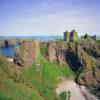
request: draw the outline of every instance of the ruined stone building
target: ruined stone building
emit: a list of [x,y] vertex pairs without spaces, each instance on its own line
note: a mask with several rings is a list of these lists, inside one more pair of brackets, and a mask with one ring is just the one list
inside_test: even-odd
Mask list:
[[70,42],[73,41],[77,41],[78,39],[78,33],[74,30],[73,30],[70,32],[65,31],[64,34],[64,41]]

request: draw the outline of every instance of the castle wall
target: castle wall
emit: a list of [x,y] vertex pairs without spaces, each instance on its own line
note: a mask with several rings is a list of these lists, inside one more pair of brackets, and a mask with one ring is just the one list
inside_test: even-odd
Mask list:
[[65,32],[64,35],[64,41],[65,41],[69,42],[70,32]]
[[75,32],[73,34],[73,41],[77,41],[78,39],[78,34],[79,33]]
[[78,39],[78,33],[77,32],[71,33],[73,32],[64,32],[64,41],[70,42],[71,41],[77,41]]

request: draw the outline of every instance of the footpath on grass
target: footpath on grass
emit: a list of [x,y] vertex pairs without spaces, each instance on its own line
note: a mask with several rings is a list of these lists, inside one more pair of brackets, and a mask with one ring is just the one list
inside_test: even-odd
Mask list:
[[[80,86],[75,83],[74,80],[69,78],[70,79],[63,78],[59,84],[57,86],[56,91],[57,95],[59,95],[63,92],[67,92],[66,93],[70,92],[70,96],[69,100],[98,100],[96,97],[89,93],[85,86]],[[67,100],[67,98],[65,99]]]

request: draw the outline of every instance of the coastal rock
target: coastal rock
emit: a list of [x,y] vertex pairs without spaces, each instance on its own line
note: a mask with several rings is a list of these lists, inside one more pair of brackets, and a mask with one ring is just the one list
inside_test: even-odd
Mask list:
[[84,69],[83,70],[81,74],[78,79],[78,83],[82,85],[89,86],[97,86],[99,84],[100,86],[100,68],[99,57],[100,59],[99,52],[100,52],[99,45],[94,44],[90,45],[89,44],[87,45],[78,45],[78,57],[81,59],[78,61],[82,61],[81,62],[82,67],[80,67]]
[[100,51],[99,44],[95,44],[94,46],[94,44],[90,45],[89,44],[87,45],[81,44],[83,45],[79,44],[75,46],[75,44],[73,43],[69,43],[67,51],[66,60],[68,63],[70,67],[71,68],[73,68],[71,69],[80,73],[78,77],[78,81],[77,82],[82,85],[89,86],[97,86],[99,84],[100,86],[100,63],[98,62],[100,62],[99,58],[100,59],[99,53]]
[[39,42],[37,41],[24,41],[18,49],[17,47],[16,53],[14,57],[14,62],[19,65],[23,67],[27,67],[32,65],[34,63],[38,63],[39,61],[39,57],[38,59],[40,50]]
[[48,43],[47,41],[40,41],[40,47],[42,48],[47,47]]
[[17,40],[0,40],[0,46],[16,46],[18,42]]
[[51,62],[55,62],[59,64],[66,64],[66,42],[58,41],[51,41],[53,42],[48,42],[48,46],[46,47],[48,47],[47,52],[47,59]]
[[100,57],[99,55],[100,49],[98,44],[89,45],[89,44],[87,45],[74,43],[72,42],[73,43],[68,43],[68,44],[65,42],[60,42],[52,41],[54,42],[49,42],[47,48],[47,57],[48,61],[53,62],[55,62],[59,64],[64,64],[68,63],[68,64],[72,70],[73,70],[80,73],[77,82],[82,85],[89,86],[97,86],[99,84],[100,86],[100,65],[99,61]]
[[81,85],[90,86],[88,87],[92,86],[96,86],[100,85],[100,63],[99,63],[90,71],[86,71],[81,74],[79,78],[79,82]]
[[98,60],[99,57],[100,59],[100,44],[97,45],[97,44],[93,45],[84,45],[83,48],[88,54]]

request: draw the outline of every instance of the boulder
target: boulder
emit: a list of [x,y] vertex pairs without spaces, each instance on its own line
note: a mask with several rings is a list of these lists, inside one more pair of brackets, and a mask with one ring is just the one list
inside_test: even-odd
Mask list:
[[32,65],[34,63],[38,63],[39,61],[39,57],[38,59],[40,50],[39,42],[37,41],[23,41],[23,42],[19,48],[17,48],[14,58],[14,62],[19,65],[23,67],[27,67]]
[[66,64],[66,42],[62,41],[51,41],[53,42],[48,42],[48,44],[47,49],[48,47],[47,52],[47,58],[50,62],[54,62],[60,64]]

